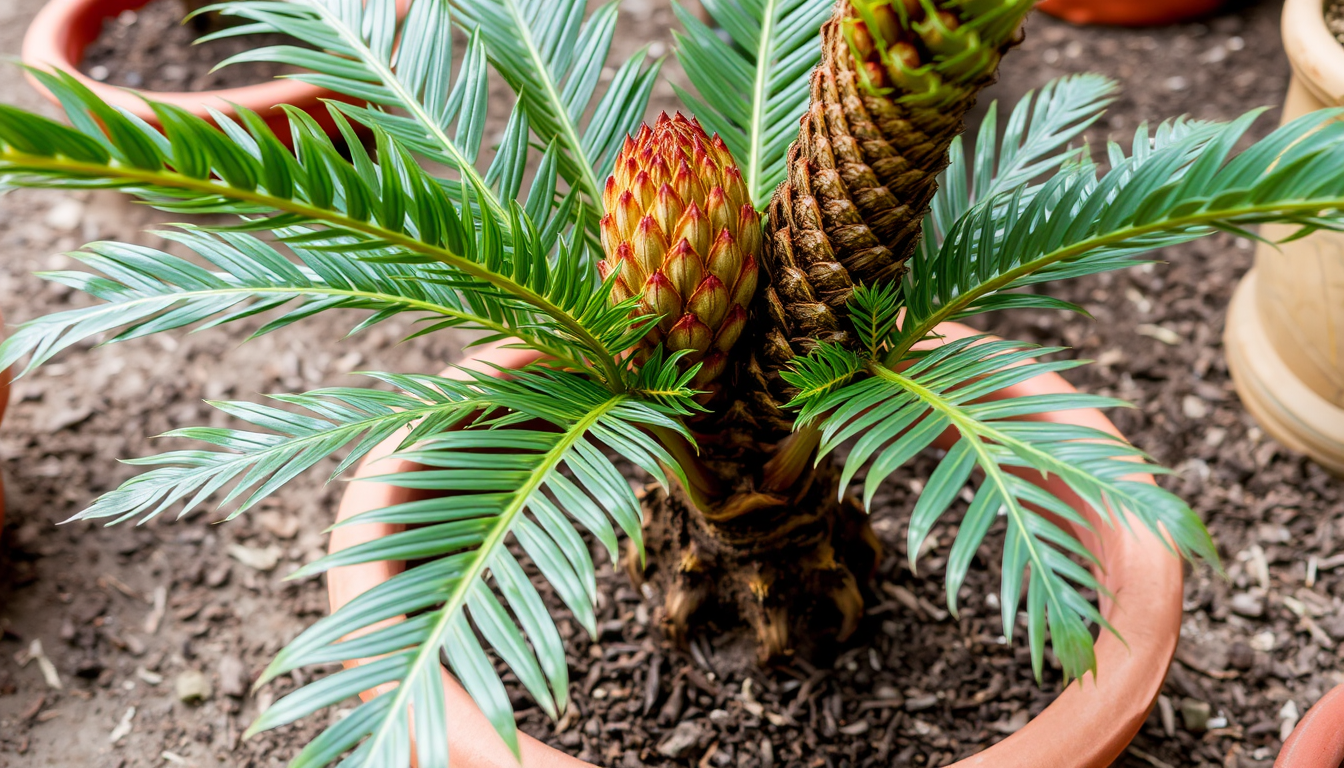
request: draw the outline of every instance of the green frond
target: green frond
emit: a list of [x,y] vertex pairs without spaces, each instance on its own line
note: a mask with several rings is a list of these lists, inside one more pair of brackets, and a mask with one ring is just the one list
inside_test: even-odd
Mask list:
[[47,279],[87,293],[103,303],[59,312],[23,323],[0,346],[0,366],[7,368],[28,355],[21,376],[77,342],[115,331],[105,344],[191,326],[202,329],[280,310],[252,335],[266,334],[330,309],[352,309],[372,312],[351,330],[351,334],[409,312],[433,330],[453,327],[493,332],[479,344],[504,337],[527,336],[530,346],[574,366],[583,365],[522,312],[501,303],[498,314],[474,298],[402,265],[350,258],[324,250],[290,245],[298,263],[289,260],[269,244],[244,231],[211,233],[184,228],[157,232],[160,237],[185,245],[219,271],[213,271],[171,254],[146,247],[108,242],[93,243],[70,255],[96,272],[66,271],[40,274]]
[[694,89],[694,94],[676,86],[678,95],[710,132],[718,132],[740,165],[752,200],[763,211],[776,187],[786,176],[785,158],[790,144],[796,136],[798,119],[807,111],[810,73],[820,59],[819,29],[834,7],[834,0],[701,0],[705,9],[729,38],[728,42],[677,3],[672,6],[685,31],[674,32],[677,57]]
[[864,369],[865,361],[847,348],[835,342],[822,342],[806,356],[793,359],[788,369],[781,372],[782,379],[800,391],[786,406],[801,410],[796,422],[796,427],[807,427],[825,410],[821,406],[830,394],[847,384]]
[[1130,156],[1113,144],[1108,151],[1112,169],[1100,177],[1090,160],[1065,168],[1030,195],[1027,184],[978,203],[953,225],[937,253],[918,253],[903,284],[906,314],[895,348],[885,358],[892,364],[944,320],[1002,307],[1038,306],[1059,309],[1063,304],[1047,297],[1010,293],[1030,285],[1132,266],[1137,255],[1222,231],[1246,235],[1248,226],[1273,222],[1300,226],[1299,234],[1320,229],[1344,229],[1344,125],[1334,120],[1339,110],[1327,110],[1295,120],[1233,158],[1230,153],[1259,111],[1222,126],[1182,122],[1163,124],[1151,141],[1146,128],[1139,128]]
[[[402,145],[424,158],[447,166],[460,174],[460,180],[440,180],[450,196],[460,194],[459,185],[471,188],[479,205],[489,208],[494,217],[507,226],[509,205],[520,192],[509,169],[526,167],[529,135],[525,116],[516,110],[509,123],[512,134],[504,140],[485,174],[475,167],[485,140],[484,131],[490,108],[486,44],[479,36],[471,37],[457,74],[453,77],[452,15],[447,0],[420,0],[412,4],[403,21],[396,19],[396,0],[371,0],[361,3],[326,0],[234,0],[205,8],[245,22],[204,37],[208,39],[266,33],[289,35],[306,45],[271,45],[248,50],[225,61],[220,66],[255,61],[275,62],[303,69],[290,77],[350,96],[358,103],[332,102],[349,118],[397,137]],[[544,201],[548,212],[554,198]]]
[[866,348],[870,357],[877,357],[880,350],[886,347],[889,338],[897,326],[901,305],[900,284],[885,284],[874,287],[862,285],[856,287],[848,303],[849,316],[855,328],[860,344]]
[[[1118,83],[1104,76],[1085,73],[1063,77],[1049,82],[1037,93],[1030,90],[1015,106],[999,137],[998,102],[992,101],[980,125],[974,144],[974,157],[968,161],[961,135],[954,139],[949,151],[949,165],[939,178],[938,188],[925,221],[925,235],[920,247],[936,249],[956,221],[966,214],[976,202],[996,197],[1058,169],[1084,152],[1086,148],[1070,147],[1070,143],[1098,120],[1118,93]],[[1028,187],[1028,200],[1032,190],[1040,187]]]
[[245,402],[219,402],[211,404],[228,415],[268,431],[263,432],[201,427],[176,429],[161,436],[201,441],[220,450],[180,450],[127,462],[134,465],[154,467],[96,499],[92,505],[71,519],[110,519],[109,525],[133,518],[150,519],[181,502],[180,518],[201,505],[207,498],[233,484],[216,506],[223,508],[237,502],[228,518],[236,517],[320,461],[355,442],[334,473],[341,474],[375,446],[401,429],[410,427],[406,444],[443,431],[478,409],[464,385],[435,377],[374,374],[375,378],[399,388],[393,392],[368,389],[331,388],[303,394],[272,396],[277,401],[300,411]]
[[977,467],[984,475],[962,520],[947,563],[946,588],[949,608],[957,613],[957,595],[975,554],[994,521],[1002,515],[1008,523],[1003,562],[1002,604],[1005,634],[1012,637],[1027,571],[1030,575],[1027,606],[1033,666],[1040,677],[1046,627],[1067,679],[1097,670],[1088,622],[1106,623],[1098,610],[1079,590],[1105,591],[1090,571],[1073,561],[1074,555],[1096,564],[1096,556],[1054,519],[1083,526],[1091,524],[1064,501],[1030,479],[1041,477],[1059,478],[1110,526],[1135,520],[1160,537],[1168,536],[1182,555],[1217,561],[1215,546],[1197,515],[1179,498],[1151,484],[1129,478],[1139,472],[1152,471],[1141,452],[1113,435],[1086,427],[1030,420],[1035,414],[1123,405],[1121,401],[1078,393],[1028,396],[985,401],[986,396],[1044,373],[1077,367],[1077,361],[1033,362],[1030,358],[1059,350],[973,337],[948,343],[913,359],[904,370],[871,363],[869,377],[833,393],[815,408],[828,414],[822,428],[821,456],[845,441],[856,440],[844,462],[841,489],[866,465],[865,504],[869,504],[881,483],[950,427],[961,435],[927,482],[910,516],[909,551],[917,554],[930,530],[950,507]]
[[375,126],[378,149],[374,158],[355,148],[347,161],[305,113],[289,110],[297,149],[288,151],[256,115],[243,109],[241,126],[218,114],[221,130],[170,105],[151,104],[163,120],[167,137],[105,104],[67,74],[39,73],[44,83],[63,98],[74,128],[9,107],[0,116],[0,173],[11,186],[124,189],[168,212],[231,214],[244,218],[228,230],[273,230],[286,244],[383,264],[419,265],[418,278],[437,281],[462,295],[477,316],[486,317],[526,340],[542,336],[615,386],[623,379],[616,356],[639,336],[629,305],[608,306],[609,285],[598,284],[586,248],[563,239],[550,221],[534,222],[520,204],[510,202],[507,222],[499,221],[488,206],[472,207],[485,191],[463,184],[459,199],[450,198],[444,185],[423,171],[397,139]]
[[700,371],[701,363],[683,367],[678,363],[691,353],[689,349],[669,354],[660,344],[632,374],[627,390],[633,396],[655,401],[684,417],[707,411],[694,400],[701,392],[693,388],[694,377]]
[[535,134],[548,142],[554,139],[560,149],[559,173],[573,189],[580,190],[584,200],[599,211],[605,179],[626,136],[633,132],[643,119],[661,64],[645,65],[646,53],[642,51],[620,65],[602,97],[593,103],[616,29],[617,2],[604,4],[585,20],[586,0],[452,0],[458,24],[484,40],[491,64],[517,93],[519,106],[527,115]]
[[[599,443],[665,482],[662,469],[677,464],[645,429],[671,429],[688,438],[671,408],[609,392],[580,376],[533,368],[505,382],[482,374],[456,386],[471,394],[463,401],[482,414],[469,428],[425,435],[398,455],[422,465],[421,471],[365,479],[440,493],[436,497],[357,515],[342,524],[374,522],[414,524],[409,530],[329,555],[296,573],[302,577],[340,566],[391,559],[426,560],[356,598],[306,630],[275,658],[260,682],[304,666],[378,655],[380,660],[323,678],[277,701],[249,728],[249,734],[287,724],[383,681],[399,685],[332,725],[300,754],[294,765],[321,766],[333,763],[345,749],[356,749],[341,765],[388,766],[409,764],[411,721],[415,721],[415,758],[423,766],[446,766],[449,746],[444,737],[440,653],[514,753],[519,751],[510,699],[481,639],[502,659],[544,710],[554,716],[566,707],[568,683],[563,644],[541,598],[506,544],[515,541],[550,582],[581,624],[594,633],[595,569],[576,527],[585,528],[617,559],[617,528],[642,547],[639,501]],[[547,421],[555,431],[518,426],[530,418]],[[380,622],[409,616],[414,618],[375,628]]]

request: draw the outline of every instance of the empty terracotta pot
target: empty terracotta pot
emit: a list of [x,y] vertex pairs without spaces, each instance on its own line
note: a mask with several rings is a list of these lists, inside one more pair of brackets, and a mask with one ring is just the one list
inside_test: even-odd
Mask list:
[[1325,696],[1306,714],[1283,747],[1274,768],[1341,768],[1344,764],[1344,686],[1340,686]]
[[[1159,540],[1136,523],[1134,530],[1098,523],[1093,531],[1075,529],[1075,534],[1100,557],[1103,567],[1097,575],[1118,599],[1103,601],[1102,610],[1124,640],[1103,631],[1097,646],[1099,673],[1071,686],[1022,730],[976,756],[956,764],[956,768],[1105,768],[1118,758],[1145,721],[1157,697],[1179,637],[1183,577],[1181,563]],[[444,726],[450,740],[452,765],[462,768],[516,768],[517,762],[464,689],[444,670],[447,716]],[[405,569],[402,562],[383,562],[333,569],[328,575],[329,598],[333,610]],[[407,501],[412,491],[372,482],[352,482],[342,500],[337,519]],[[529,768],[581,768],[588,764],[522,735],[523,765]],[[536,360],[536,353],[495,347],[482,349],[465,365],[476,370],[495,372],[489,364],[512,369]],[[375,449],[362,463],[356,476],[366,477],[415,469],[411,463],[387,458],[401,439],[395,436]],[[337,528],[328,547],[332,553],[397,531],[390,525],[370,524]],[[1075,391],[1060,375],[1046,374],[997,393],[995,397],[1064,393]],[[1043,420],[1084,425],[1120,434],[1098,410],[1045,413]],[[1094,521],[1095,513],[1054,479],[1047,487]],[[976,332],[965,326],[948,323],[938,330],[949,339],[963,338]],[[443,375],[458,377],[461,373],[451,369]],[[366,700],[377,692],[362,694]]]
[[[1276,246],[1261,244],[1256,252],[1255,265],[1238,286],[1228,313],[1225,335],[1227,362],[1243,404],[1267,432],[1289,447],[1306,454],[1331,471],[1344,475],[1344,233],[1319,231],[1303,238]],[[1294,71],[1282,113],[1285,123],[1315,111],[1344,104],[1344,49],[1325,25],[1323,13],[1324,0],[1286,0],[1281,26],[1284,44]],[[1284,225],[1264,225],[1260,234],[1274,242],[1292,235],[1297,228]]]
[[[99,37],[105,19],[145,6],[149,0],[49,0],[30,25],[23,42],[21,57],[24,63],[32,66],[65,70],[108,103],[125,109],[154,126],[158,124],[157,118],[141,96],[180,107],[201,118],[210,120],[209,107],[231,116],[236,116],[232,103],[251,109],[261,116],[282,141],[289,141],[290,132],[285,114],[275,106],[287,103],[312,115],[326,131],[334,132],[335,126],[321,100],[348,99],[327,89],[290,79],[278,79],[243,87],[197,92],[158,92],[136,91],[97,82],[78,71],[86,47]],[[48,99],[59,105],[54,96],[30,76],[29,82]]]
[[1044,0],[1036,6],[1044,12],[1076,24],[1127,26],[1157,26],[1191,20],[1211,13],[1224,5],[1225,0]]

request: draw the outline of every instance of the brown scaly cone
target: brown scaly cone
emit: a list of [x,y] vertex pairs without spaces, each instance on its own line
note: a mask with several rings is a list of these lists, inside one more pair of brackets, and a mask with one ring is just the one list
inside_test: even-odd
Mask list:
[[898,282],[919,242],[922,227],[952,140],[963,131],[963,120],[981,90],[993,81],[1002,54],[1017,41],[1021,19],[1031,9],[1031,0],[842,0],[822,30],[823,59],[811,78],[812,101],[788,156],[789,177],[777,190],[769,208],[764,259],[768,280],[752,308],[751,337],[743,346],[740,417],[767,433],[758,437],[782,437],[792,429],[792,415],[783,407],[797,392],[778,375],[796,356],[807,354],[820,340],[853,345],[852,331],[845,308],[855,285]]
[[702,364],[692,385],[709,390],[727,365],[727,355],[745,327],[748,307],[756,290],[761,233],[760,219],[732,155],[717,134],[711,138],[694,119],[663,113],[652,128],[644,124],[637,136],[627,138],[604,191],[605,215],[600,224],[602,242],[607,258],[598,265],[604,279],[617,272],[613,303],[642,293],[640,313],[661,317],[641,342],[643,356],[661,343],[672,352],[688,350],[685,365]]
[[[857,504],[838,501],[836,472],[823,472],[783,494],[757,492],[753,477],[761,475],[768,455],[764,450],[724,453],[726,445],[710,436],[703,443],[702,466],[687,469],[705,480],[698,505],[684,488],[654,492],[645,499],[648,570],[637,568],[638,558],[629,558],[633,578],[654,580],[665,599],[659,616],[670,638],[683,641],[691,616],[710,601],[724,606],[755,628],[757,644],[765,660],[787,654],[798,620],[818,613],[843,637],[856,630],[863,603],[858,579],[844,562],[866,561],[862,574],[874,569],[878,547]],[[605,214],[600,225],[606,259],[598,265],[604,279],[614,276],[612,303],[640,294],[639,313],[660,317],[635,353],[645,358],[660,342],[672,351],[689,350],[687,364],[702,363],[694,385],[713,393],[733,345],[742,332],[757,283],[761,222],[732,156],[717,136],[709,137],[692,118],[662,115],[653,127],[645,126],[625,143],[604,193]],[[713,429],[714,414],[704,415],[696,422],[699,428]],[[850,542],[859,552],[837,552],[832,542]]]
[[789,156],[790,175],[772,200],[763,259],[768,283],[753,301],[747,327],[729,362],[731,404],[717,400],[713,425],[700,421],[698,428],[718,431],[699,437],[706,481],[696,501],[685,489],[651,490],[645,499],[648,567],[640,569],[634,556],[627,561],[636,580],[647,579],[662,595],[660,623],[673,640],[684,640],[693,616],[716,608],[747,621],[762,661],[829,649],[857,629],[881,549],[859,504],[841,495],[837,467],[829,461],[811,469],[815,445],[802,435],[778,445],[792,430],[792,416],[782,407],[792,396],[777,375],[785,365],[823,339],[848,344],[853,341],[844,309],[856,283],[898,281],[913,250],[951,140],[961,131],[963,117],[994,72],[1032,0],[846,0],[823,30],[823,62],[812,79],[813,103]]

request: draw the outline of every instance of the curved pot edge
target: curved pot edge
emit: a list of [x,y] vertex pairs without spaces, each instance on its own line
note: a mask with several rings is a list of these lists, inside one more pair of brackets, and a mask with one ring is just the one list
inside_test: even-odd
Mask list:
[[[1214,12],[1225,4],[1225,0],[1167,0],[1163,2],[1152,1],[1145,3],[1137,3],[1131,0],[1044,0],[1036,5],[1038,10],[1073,24],[1134,27],[1161,26],[1196,19]],[[1143,5],[1141,9],[1134,9],[1133,5]]]
[[1279,349],[1268,336],[1256,299],[1260,273],[1257,268],[1252,268],[1243,277],[1236,289],[1228,309],[1224,329],[1225,358],[1243,406],[1268,433],[1292,450],[1305,454],[1336,475],[1344,475],[1344,410],[1324,399],[1297,377],[1279,354]]
[[[273,109],[277,104],[290,104],[312,114],[325,128],[331,121],[322,100],[345,98],[333,91],[291,79],[278,80],[240,87],[198,92],[157,92],[115,87],[91,79],[78,70],[83,47],[76,39],[77,20],[97,14],[99,22],[111,14],[101,10],[111,5],[118,9],[142,6],[150,0],[49,0],[33,20],[23,38],[20,58],[26,65],[61,69],[71,75],[105,101],[128,111],[152,125],[158,125],[157,117],[144,101],[145,97],[180,107],[203,119],[212,120],[206,107],[212,107],[230,116],[235,114],[232,104],[237,104],[258,112],[282,141],[288,141],[289,134],[284,114]],[[24,73],[32,87],[58,107],[60,102],[30,74]]]
[[1327,105],[1344,105],[1344,48],[1330,32],[1324,22],[1324,0],[1287,0],[1284,6],[1281,23],[1283,45],[1296,75],[1305,87]]
[[1311,708],[1284,745],[1275,763],[1275,768],[1339,768],[1344,762],[1344,684],[1326,695]]
[[[1097,525],[1099,539],[1085,531],[1078,534],[1099,552],[1107,570],[1100,577],[1119,599],[1117,604],[1106,603],[1101,607],[1125,641],[1104,633],[1097,643],[1099,673],[1071,686],[1022,730],[981,753],[956,764],[953,768],[1106,768],[1119,756],[1141,727],[1156,700],[1179,638],[1183,574],[1180,560],[1161,541],[1136,523],[1135,529]],[[455,765],[476,768],[510,768],[518,764],[467,694],[445,671],[446,707],[454,714],[446,726],[453,744],[452,758]],[[402,564],[384,562],[334,569],[327,576],[332,610],[400,571]],[[338,519],[395,502],[395,489],[370,483],[351,483],[339,509]],[[524,764],[530,767],[578,768],[589,765],[521,734]],[[334,552],[391,532],[390,526],[366,525],[337,528],[328,549]],[[481,371],[486,360],[508,367],[537,357],[527,351],[492,348],[472,357],[468,364]],[[1098,410],[1045,414],[1050,419],[1096,427],[1118,435],[1118,430]],[[1039,393],[1072,391],[1072,387],[1058,374],[1046,374],[1016,387]],[[392,450],[386,442],[363,460],[356,477],[396,471],[388,464],[372,467]],[[977,333],[964,326],[950,324],[939,328],[949,340]],[[1077,498],[1055,486],[1051,488],[1072,504],[1081,504]],[[1135,475],[1147,482],[1154,482],[1150,475]],[[377,693],[368,690],[365,701]]]
[[[2,423],[10,402],[11,381],[13,373],[12,369],[6,369],[0,372],[0,425]],[[0,473],[0,531],[2,531],[5,518],[5,487],[3,477]],[[4,328],[4,319],[0,315],[0,331]],[[0,339],[4,338],[4,334],[0,332]]]

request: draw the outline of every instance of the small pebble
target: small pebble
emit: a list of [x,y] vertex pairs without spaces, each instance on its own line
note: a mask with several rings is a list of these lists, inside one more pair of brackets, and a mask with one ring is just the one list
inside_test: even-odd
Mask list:
[[1254,651],[1250,646],[1245,643],[1239,642],[1234,642],[1229,650],[1229,665],[1231,668],[1244,671],[1252,668],[1254,664]]
[[1211,708],[1208,703],[1192,698],[1185,698],[1182,702],[1181,709],[1182,717],[1186,730],[1195,733],[1203,733],[1208,729],[1208,725],[1211,715]]
[[1277,644],[1277,639],[1274,633],[1270,629],[1253,636],[1250,642],[1251,649],[1263,652],[1273,651]]
[[1264,614],[1264,603],[1263,598],[1248,592],[1234,593],[1229,602],[1230,609],[1237,614],[1250,618],[1258,618]]
[[1181,344],[1183,340],[1179,334],[1172,330],[1163,326],[1152,324],[1142,324],[1136,327],[1136,331],[1141,335],[1149,337],[1169,346],[1175,346]]
[[868,732],[870,728],[870,723],[866,720],[861,720],[839,728],[840,733],[850,736],[859,736]]
[[1025,709],[1019,709],[1006,719],[990,724],[988,728],[1002,734],[1010,735],[1020,730],[1026,726],[1030,719],[1030,712]]
[[229,555],[242,564],[257,571],[266,572],[274,569],[278,563],[283,550],[274,545],[263,549],[237,544],[231,544],[228,548]]
[[225,561],[208,571],[205,577],[205,583],[208,587],[217,588],[225,584],[228,580],[231,574],[231,564]]
[[904,706],[908,712],[917,712],[926,710],[935,706],[938,702],[936,695],[929,694],[927,695],[913,697],[906,700]]
[[194,703],[209,700],[213,694],[213,690],[210,681],[202,672],[195,670],[187,670],[176,677],[174,685],[176,695],[179,700],[186,703]]
[[127,652],[136,657],[143,656],[147,649],[145,644],[138,636],[131,634],[125,634],[121,637],[126,647]]
[[133,721],[136,711],[136,707],[132,706],[127,709],[118,723],[114,728],[109,737],[109,743],[116,744],[121,741],[133,731]]
[[1300,718],[1300,713],[1295,702],[1289,698],[1280,710],[1278,714],[1281,721],[1281,725],[1279,737],[1281,741],[1286,741],[1295,729]]
[[693,721],[686,721],[679,724],[672,733],[661,742],[657,748],[658,753],[669,758],[676,759],[688,755],[697,745],[701,736],[701,730],[699,724]]
[[220,658],[218,670],[221,691],[225,696],[240,698],[246,695],[249,681],[246,667],[238,656],[230,654],[226,654]]
[[293,515],[274,510],[269,510],[258,514],[257,519],[262,528],[279,538],[287,540],[295,537],[300,527],[298,517]]
[[1160,695],[1158,701],[1160,717],[1164,731],[1168,737],[1174,737],[1176,732],[1175,714],[1174,707],[1171,702],[1170,698],[1165,695]]
[[49,209],[44,219],[44,223],[50,228],[60,231],[72,231],[78,227],[84,219],[85,207],[83,203],[78,200],[66,197],[59,200]]
[[1208,413],[1208,407],[1206,401],[1195,395],[1186,395],[1182,401],[1182,409],[1185,416],[1193,420],[1201,420],[1207,417]]

